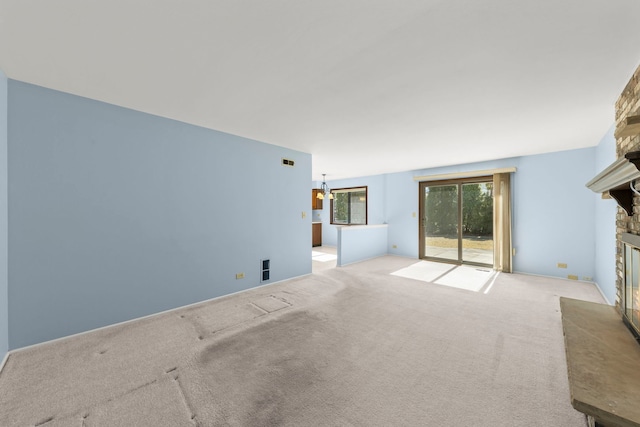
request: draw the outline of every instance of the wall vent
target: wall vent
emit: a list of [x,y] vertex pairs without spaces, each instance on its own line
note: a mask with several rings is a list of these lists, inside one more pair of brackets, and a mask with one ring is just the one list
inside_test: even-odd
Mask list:
[[294,165],[294,160],[283,158],[282,159],[282,165],[285,166],[293,167]]
[[266,259],[262,260],[261,261],[261,282],[269,281],[270,279],[270,260]]

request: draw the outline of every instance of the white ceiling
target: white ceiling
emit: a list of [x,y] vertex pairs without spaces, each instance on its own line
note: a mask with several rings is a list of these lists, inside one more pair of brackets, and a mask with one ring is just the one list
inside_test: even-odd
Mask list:
[[639,0],[203,0],[199,1],[159,0],[0,0],[0,68],[11,78],[302,151],[313,153],[313,178],[343,178],[563,150],[596,145],[614,122],[614,103],[640,61]]

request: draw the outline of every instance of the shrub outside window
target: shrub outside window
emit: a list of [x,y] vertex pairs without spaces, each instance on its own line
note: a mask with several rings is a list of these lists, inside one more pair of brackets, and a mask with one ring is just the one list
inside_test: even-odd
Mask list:
[[331,224],[342,225],[366,225],[368,216],[367,209],[367,186],[363,187],[332,189],[331,191],[334,197],[331,201]]

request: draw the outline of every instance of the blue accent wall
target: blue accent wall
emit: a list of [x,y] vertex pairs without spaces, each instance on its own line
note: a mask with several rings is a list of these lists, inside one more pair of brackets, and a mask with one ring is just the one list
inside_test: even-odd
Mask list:
[[[368,224],[376,225],[385,223],[386,219],[386,200],[385,185],[386,175],[376,175],[360,178],[356,178],[340,180],[331,182],[327,181],[330,189],[347,188],[367,186]],[[330,201],[326,199],[324,200],[321,219],[323,223],[322,228],[322,233],[323,245],[332,246],[337,246],[337,227],[330,224],[331,214],[330,205]]]
[[[271,283],[311,273],[311,220],[310,209],[311,155],[39,87],[9,79],[8,84],[9,236],[9,349],[17,348],[258,286],[261,259],[271,259]],[[281,157],[295,159],[295,167],[282,167]],[[245,279],[235,280],[235,273],[244,272]]]
[[[337,246],[337,229],[329,224],[331,204],[326,199],[323,211],[310,212],[311,155],[11,80],[0,72],[0,352],[76,333],[254,287],[260,285],[259,261],[270,258],[272,282],[311,273],[311,219],[323,221],[323,244]],[[418,258],[418,184],[412,177],[515,166],[519,169],[513,176],[513,219],[514,271],[560,277],[575,274],[581,279],[593,277],[611,303],[615,303],[615,203],[594,194],[583,185],[615,159],[615,143],[612,130],[593,148],[326,182],[333,188],[368,186],[369,225],[388,224],[386,236],[387,253]],[[295,168],[281,166],[281,157],[295,159]],[[568,269],[557,269],[557,262],[568,263]],[[245,279],[235,280],[238,272],[245,272]]]
[[337,238],[338,242],[337,253],[337,260],[336,264],[338,267],[350,264],[385,255],[387,254],[388,238],[387,225],[362,225],[360,226],[343,226],[337,227]]
[[[358,186],[368,186],[369,196],[369,224],[388,223],[388,253],[417,258],[419,250],[418,245],[419,212],[418,207],[418,184],[412,177],[516,166],[518,171],[512,175],[513,234],[512,239],[516,254],[513,260],[515,271],[533,274],[560,277],[575,275],[582,279],[594,278],[595,239],[593,230],[596,218],[594,211],[594,194],[584,186],[594,176],[595,148],[588,148],[553,153],[389,174],[327,182],[331,188]],[[329,225],[329,210],[325,205],[323,216],[323,241],[328,243],[336,240],[336,229]],[[568,264],[568,269],[560,269],[556,266],[558,262]]]
[[9,348],[9,323],[8,284],[8,210],[7,185],[8,174],[7,167],[7,140],[8,128],[7,124],[8,104],[8,80],[5,74],[0,69],[0,361]]
[[[594,275],[594,250],[595,244],[594,231],[593,193],[584,186],[593,176],[594,158],[595,150],[590,148],[520,158],[515,178],[514,195],[514,232],[513,241],[518,253],[514,258],[514,270],[529,273],[562,277],[573,275],[590,280]],[[568,264],[568,269],[561,269],[556,266],[558,262]]]
[[[594,194],[595,202],[595,274],[594,279],[610,304],[615,305],[617,292],[616,287],[616,226],[617,204],[613,199],[602,199],[600,194]],[[614,127],[612,127],[596,148],[594,177],[616,160],[616,143],[614,135]]]

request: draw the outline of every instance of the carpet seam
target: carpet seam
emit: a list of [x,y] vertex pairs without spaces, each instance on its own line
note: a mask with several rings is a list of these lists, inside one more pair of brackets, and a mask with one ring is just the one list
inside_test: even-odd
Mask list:
[[183,403],[188,412],[190,417],[190,421],[197,427],[200,425],[196,417],[197,416],[191,405],[189,403],[180,380],[180,375],[176,374],[173,379],[177,387],[181,397]]
[[[260,307],[253,302],[249,302],[248,304],[258,309],[264,313],[263,315],[265,315],[270,313],[270,312],[266,310],[261,307]],[[255,316],[257,317],[261,317],[262,315],[258,315],[260,316]],[[255,317],[254,318],[255,320]]]

